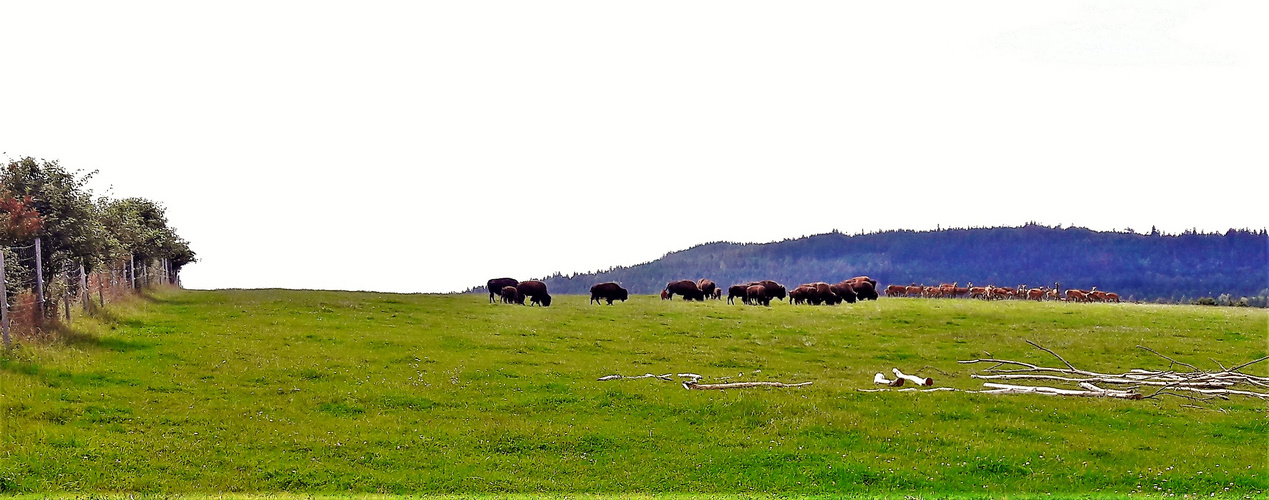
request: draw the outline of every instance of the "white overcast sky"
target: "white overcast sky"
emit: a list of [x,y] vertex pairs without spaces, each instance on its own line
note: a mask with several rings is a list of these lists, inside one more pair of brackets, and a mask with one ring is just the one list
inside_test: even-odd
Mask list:
[[66,168],[99,171],[91,186],[98,195],[146,197],[164,203],[170,221],[201,259],[182,273],[190,288],[268,287],[447,292],[505,275],[522,279],[635,264],[709,240],[763,242],[831,231],[1040,224],[1176,232],[1265,226],[1269,150],[1269,2],[1129,1],[574,1],[434,1],[0,2],[0,158],[57,158]]

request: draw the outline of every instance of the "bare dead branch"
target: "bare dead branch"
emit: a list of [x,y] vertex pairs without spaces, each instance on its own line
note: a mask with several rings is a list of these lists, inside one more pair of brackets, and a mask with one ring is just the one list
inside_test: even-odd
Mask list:
[[1023,340],[1027,343],[1052,355],[1056,357],[1064,363],[1069,369],[1073,371],[1077,371],[1077,369],[1063,358],[1055,352],[1029,340]]
[[1200,369],[1194,366],[1187,363],[1182,362],[1175,360],[1152,349],[1144,346],[1138,345],[1137,348],[1143,349],[1155,354],[1166,359],[1175,364],[1189,367],[1197,372],[1201,372],[1206,373],[1206,371]]
[[972,374],[970,378],[988,380],[1050,380],[1066,382],[1081,383],[1137,384],[1153,386],[1170,386],[1174,385],[1201,388],[1225,388],[1233,386],[1234,382],[1216,381],[1186,381],[1182,380],[1160,381],[1145,379],[1126,379],[1109,375],[1081,378],[1066,377],[1051,375],[1029,374],[1010,374],[984,375]]
[[942,375],[951,378],[955,376],[932,366],[926,365],[920,369],[916,370],[916,374],[928,369],[932,370]]
[[1241,369],[1247,366],[1269,359],[1269,355],[1261,358],[1239,365],[1224,371],[1229,372],[1236,372]]

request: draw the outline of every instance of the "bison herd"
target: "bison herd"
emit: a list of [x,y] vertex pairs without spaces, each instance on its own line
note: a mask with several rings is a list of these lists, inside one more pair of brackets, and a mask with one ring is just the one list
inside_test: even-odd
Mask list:
[[512,278],[497,278],[488,280],[487,285],[489,293],[489,301],[493,304],[496,295],[504,303],[525,304],[525,298],[529,299],[529,305],[550,306],[552,299],[544,282],[535,280],[520,282]]
[[[769,306],[772,299],[784,300],[787,296],[791,304],[827,305],[878,299],[877,281],[867,276],[858,276],[833,284],[818,282],[803,284],[791,290],[771,279],[732,285],[727,289],[727,302],[732,305],[738,296],[744,304]],[[1120,302],[1118,294],[1104,291],[1071,289],[1062,294],[1061,285],[1055,282],[1054,287],[1029,288],[1024,285],[1016,287],[976,287],[970,282],[965,288],[953,283],[936,286],[912,285],[888,285],[883,292],[890,297],[955,298],[1054,300],[1064,300],[1070,302]],[[527,298],[530,305],[551,306],[551,297],[544,282],[535,280],[520,282],[511,278],[497,278],[488,280],[489,301],[524,305]],[[688,301],[722,300],[722,289],[709,279],[670,281],[660,293],[661,300],[671,300],[677,295]],[[590,303],[597,304],[604,300],[610,306],[615,300],[626,301],[630,293],[616,282],[604,282],[591,287]]]
[[[743,304],[769,306],[772,299],[784,300],[787,296],[792,304],[831,305],[843,302],[853,303],[859,300],[877,300],[876,280],[865,276],[859,276],[832,285],[822,282],[803,284],[789,292],[783,284],[770,280],[764,280],[732,285],[727,290],[727,302],[733,305],[738,297]],[[662,300],[672,300],[676,294],[687,300],[721,299],[722,291],[711,281],[706,278],[697,281],[685,280],[670,282],[661,293]]]

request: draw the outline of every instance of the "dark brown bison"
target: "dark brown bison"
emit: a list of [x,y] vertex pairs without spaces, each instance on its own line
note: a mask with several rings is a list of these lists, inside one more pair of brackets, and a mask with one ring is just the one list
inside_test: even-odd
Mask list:
[[713,297],[714,291],[718,288],[716,284],[712,281],[708,279],[704,278],[697,281],[698,289],[703,293],[706,298]]
[[740,297],[743,302],[747,303],[746,295],[746,291],[749,284],[739,284],[729,287],[728,294],[728,304],[734,304],[734,297]]
[[673,295],[681,295],[686,300],[691,300],[704,301],[704,295],[695,282],[687,279],[668,283],[665,289],[669,294],[672,300]]
[[751,285],[746,288],[746,303],[753,305],[759,305],[770,306],[770,299],[764,286],[759,284]]
[[797,304],[810,303],[814,292],[814,288],[807,285],[801,285],[787,293],[791,304]]
[[513,303],[517,303],[518,298],[518,294],[516,286],[505,286],[500,290],[500,294],[502,302],[510,304]]
[[[846,281],[844,281],[830,286],[830,291],[842,301],[849,303],[855,303],[859,295],[855,292],[853,283]],[[862,282],[866,284],[868,282]]]
[[[856,278],[851,280],[847,280],[839,284],[850,288],[858,300],[877,300],[879,297],[873,282],[865,280],[859,280]],[[854,302],[854,300],[850,300],[843,296],[848,302]]]
[[824,282],[815,282],[808,285],[814,288],[815,292],[813,304],[818,305],[822,303],[828,305],[837,305],[841,300],[832,290],[832,286]]
[[594,285],[590,290],[591,295],[590,302],[597,303],[601,300],[606,300],[608,305],[612,304],[614,300],[620,300],[624,302],[628,299],[628,291],[615,282],[607,282]]
[[753,283],[763,285],[769,298],[774,298],[782,300],[786,297],[786,289],[783,285],[771,280],[764,280]]
[[500,295],[502,289],[507,286],[516,286],[520,283],[516,280],[511,278],[497,278],[488,280],[487,285],[489,296],[489,302],[494,304],[495,296]]
[[717,287],[713,289],[712,298],[715,300],[721,300],[721,295],[722,291],[721,288]]
[[519,283],[516,288],[518,293],[517,302],[523,305],[525,298],[530,298],[530,305],[534,304],[538,304],[542,306],[550,306],[552,298],[547,291],[546,284],[540,281],[533,280]]
[[844,281],[847,281],[853,283],[862,282],[866,282],[870,283],[875,290],[878,281],[867,276],[857,276]]

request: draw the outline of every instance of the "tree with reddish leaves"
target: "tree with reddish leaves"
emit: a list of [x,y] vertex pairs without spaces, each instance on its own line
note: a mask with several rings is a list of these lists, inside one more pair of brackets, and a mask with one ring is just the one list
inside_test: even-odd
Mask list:
[[6,193],[0,193],[0,245],[10,246],[28,244],[39,232],[43,227],[44,219],[33,206],[32,197],[28,195],[21,198],[16,198]]

